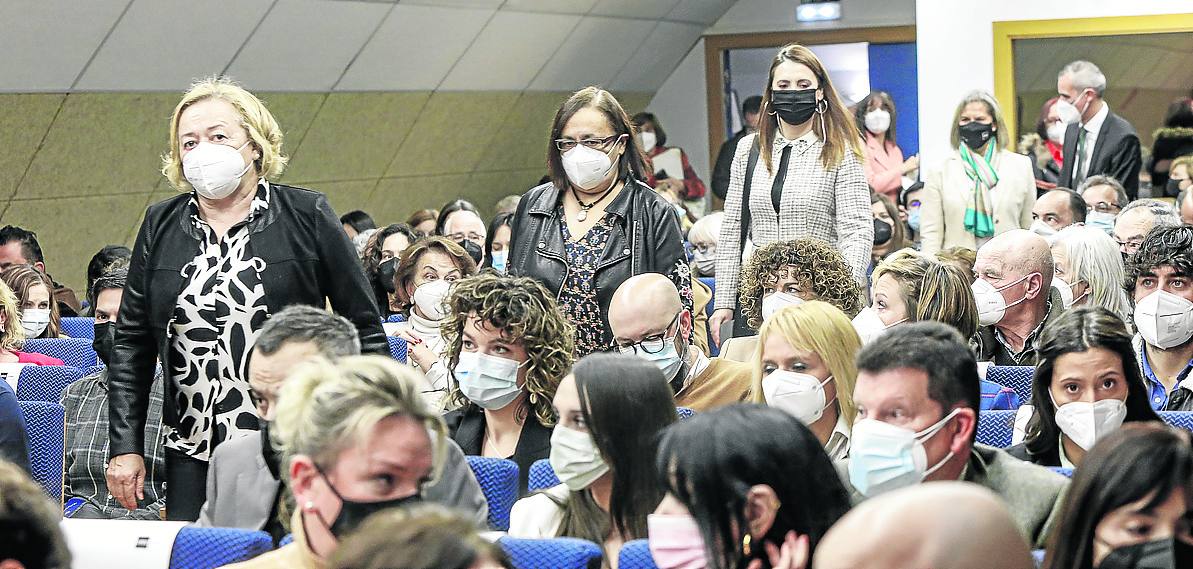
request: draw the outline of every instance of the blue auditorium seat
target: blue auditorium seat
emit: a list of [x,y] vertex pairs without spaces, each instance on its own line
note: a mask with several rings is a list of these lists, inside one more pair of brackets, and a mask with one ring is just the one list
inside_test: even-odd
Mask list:
[[168,569],[214,569],[229,564],[249,560],[272,549],[272,540],[266,532],[229,528],[204,528],[192,526],[187,526],[182,528],[176,536]]
[[55,402],[31,401],[19,401],[18,403],[24,416],[29,439],[28,443],[32,478],[42,487],[51,498],[57,500],[61,498],[63,482],[63,472],[65,413],[63,406]]
[[94,318],[88,317],[62,317],[60,321],[62,333],[72,338],[94,340]]
[[22,368],[16,394],[18,399],[22,401],[38,401],[60,403],[63,390],[72,383],[82,378],[83,374],[79,369],[69,366],[37,366],[31,365]]
[[1169,425],[1191,431],[1193,431],[1193,411],[1161,411],[1157,414]]
[[1032,382],[1034,375],[1034,366],[1001,366],[993,365],[988,368],[985,379],[1012,389],[1017,393],[1023,404],[1030,404],[1031,400]]
[[390,355],[396,360],[402,363],[407,363],[407,344],[404,339],[392,336],[387,336],[387,340],[389,345]]
[[406,317],[401,314],[394,314],[390,316],[384,321],[387,323],[400,323],[406,321]]
[[587,569],[591,567],[599,567],[603,556],[601,548],[596,544],[588,541],[574,538],[528,539],[507,537],[499,538],[498,543],[510,559],[512,565],[518,569]]
[[647,538],[630,541],[625,543],[621,549],[619,555],[619,569],[658,569],[649,550]]
[[528,476],[528,491],[532,492],[549,488],[556,486],[561,483],[554,472],[550,464],[548,459],[541,459],[532,463]]
[[976,438],[976,442],[982,444],[999,448],[1006,448],[1011,446],[1013,429],[1017,411],[1013,410],[992,410],[979,412]]
[[499,531],[508,531],[510,522],[510,513],[519,493],[519,468],[515,462],[504,459],[473,456],[467,456],[466,459],[480,486],[488,504],[488,522],[491,529]]
[[678,418],[681,420],[690,418],[695,415],[695,411],[689,408],[685,407],[676,407]]
[[42,354],[60,359],[67,365],[82,369],[97,365],[98,358],[92,347],[92,340],[75,338],[47,338],[26,340],[22,351]]

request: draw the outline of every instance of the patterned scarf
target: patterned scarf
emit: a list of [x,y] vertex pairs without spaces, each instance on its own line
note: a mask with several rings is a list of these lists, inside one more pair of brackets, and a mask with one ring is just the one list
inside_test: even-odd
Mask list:
[[960,153],[966,174],[974,183],[973,197],[972,201],[967,207],[964,220],[965,229],[978,238],[991,237],[994,233],[994,224],[992,214],[993,203],[990,194],[990,189],[997,185],[999,178],[997,173],[992,164],[993,157],[997,146],[991,141],[984,156],[975,155],[965,144],[960,145]]

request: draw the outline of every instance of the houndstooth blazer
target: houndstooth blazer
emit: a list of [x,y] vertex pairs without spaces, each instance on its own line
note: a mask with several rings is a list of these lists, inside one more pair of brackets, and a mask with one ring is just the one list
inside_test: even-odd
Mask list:
[[[777,132],[771,162],[778,168],[784,147],[792,147],[777,214],[772,202],[771,189],[774,178],[761,158],[754,170],[749,204],[751,216],[750,239],[758,248],[776,241],[808,237],[820,239],[835,246],[841,253],[860,284],[865,284],[873,243],[873,214],[870,206],[869,189],[859,159],[849,151],[837,167],[825,170],[820,160],[823,144],[813,131],[795,140],[786,140]],[[736,299],[741,269],[741,210],[745,176],[751,147],[758,134],[743,137],[736,148],[717,250],[715,309],[734,308]]]

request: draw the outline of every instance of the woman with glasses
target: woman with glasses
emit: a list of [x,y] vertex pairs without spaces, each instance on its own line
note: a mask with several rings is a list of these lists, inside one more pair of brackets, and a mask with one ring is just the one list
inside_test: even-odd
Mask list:
[[531,277],[541,282],[557,299],[561,310],[576,327],[575,356],[612,349],[613,339],[606,317],[613,294],[620,284],[633,275],[652,272],[669,276],[680,290],[685,309],[692,310],[691,278],[677,212],[664,198],[642,182],[645,168],[633,125],[617,100],[609,92],[592,86],[574,93],[559,109],[552,125],[548,161],[551,181],[525,193],[513,218],[508,269],[510,275]]

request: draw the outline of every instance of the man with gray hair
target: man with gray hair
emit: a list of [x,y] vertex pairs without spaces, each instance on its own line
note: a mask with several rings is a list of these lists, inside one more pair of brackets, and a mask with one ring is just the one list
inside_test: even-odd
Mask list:
[[1141,199],[1130,203],[1119,214],[1114,224],[1113,236],[1119,245],[1125,260],[1129,256],[1135,254],[1146,236],[1154,227],[1173,226],[1181,224],[1181,220],[1172,206],[1162,201],[1151,199]]
[[1063,186],[1079,187],[1087,177],[1099,174],[1111,176],[1122,184],[1129,199],[1137,198],[1141,165],[1140,142],[1134,127],[1126,120],[1111,112],[1103,98],[1106,87],[1106,78],[1094,63],[1078,60],[1067,65],[1058,73],[1057,86],[1058,98],[1056,109],[1062,121],[1068,125],[1064,137],[1063,166],[1058,183]]
[[1122,184],[1112,177],[1101,175],[1088,176],[1077,190],[1086,204],[1088,210],[1086,224],[1102,230],[1112,236],[1116,217],[1129,202]]
[[[212,454],[207,479],[206,501],[201,509],[197,525],[209,527],[233,527],[268,531],[278,541],[286,532],[280,524],[279,513],[283,498],[281,469],[285,468],[269,437],[269,423],[274,417],[278,394],[283,383],[298,364],[320,357],[332,360],[360,353],[361,349],[355,326],[345,318],[311,306],[293,305],[272,316],[262,328],[253,348],[249,363],[250,392],[261,420],[261,435],[244,437],[225,442]],[[423,497],[427,500],[460,510],[472,516],[478,525],[484,525],[488,512],[487,502],[459,446],[449,439],[442,474],[435,483],[424,488]]]

